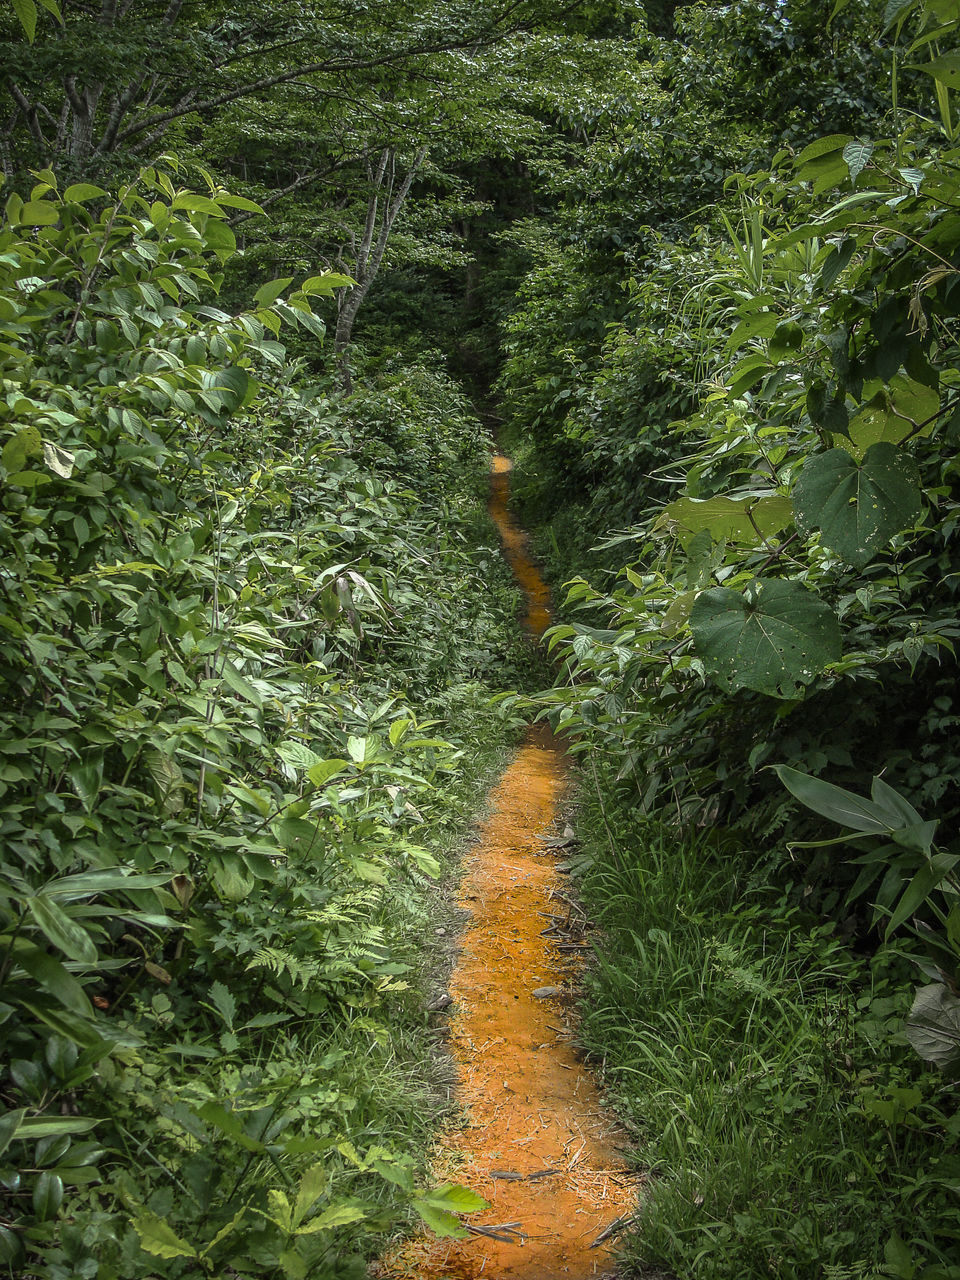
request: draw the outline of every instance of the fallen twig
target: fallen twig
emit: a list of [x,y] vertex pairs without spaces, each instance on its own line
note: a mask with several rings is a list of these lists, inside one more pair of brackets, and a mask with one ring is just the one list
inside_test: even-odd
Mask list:
[[524,1242],[525,1237],[521,1229],[522,1225],[520,1222],[511,1222],[484,1226],[467,1223],[466,1227],[469,1232],[506,1243]]
[[617,1218],[604,1229],[589,1246],[591,1249],[596,1248],[621,1231],[635,1219],[636,1214],[632,1213],[628,1213]]

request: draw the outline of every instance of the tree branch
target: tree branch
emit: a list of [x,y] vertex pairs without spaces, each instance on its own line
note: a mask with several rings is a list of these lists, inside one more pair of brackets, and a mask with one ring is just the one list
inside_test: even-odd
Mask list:
[[38,143],[42,146],[47,146],[47,141],[39,124],[38,115],[36,106],[29,101],[14,81],[8,81],[7,87],[13,99],[26,121],[28,129]]
[[[191,111],[208,111],[307,75],[370,70],[437,53],[479,48],[499,41],[510,33],[498,30],[495,26],[458,40],[440,41],[412,45],[373,57],[332,59],[299,65],[295,68],[253,80],[235,88],[199,101],[192,100],[188,105],[183,99],[173,107],[141,121],[136,121],[115,135],[111,147],[153,130],[151,137],[155,137],[157,128]],[[523,0],[514,0],[497,19],[497,23],[520,6]],[[193,90],[194,100],[198,90]]]

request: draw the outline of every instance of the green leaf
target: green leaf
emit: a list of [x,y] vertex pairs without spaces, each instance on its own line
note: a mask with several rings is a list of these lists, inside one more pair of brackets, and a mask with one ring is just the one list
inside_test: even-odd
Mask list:
[[803,332],[802,327],[794,322],[783,322],[778,325],[770,339],[768,349],[771,360],[778,363],[798,352],[802,346]]
[[954,1069],[960,1062],[960,1001],[943,983],[935,982],[919,989],[904,1028],[906,1036],[914,1049],[923,1060],[933,1063],[942,1069]]
[[40,1223],[56,1217],[63,1200],[64,1189],[62,1179],[55,1173],[49,1170],[44,1170],[37,1179],[34,1185],[32,1200],[33,1213]]
[[808,145],[795,160],[795,167],[799,168],[813,161],[838,152],[842,152],[843,148],[855,140],[850,135],[842,134],[836,134],[821,138]]
[[312,765],[307,771],[307,777],[316,786],[321,786],[350,766],[349,762],[342,759],[331,759]]
[[20,212],[19,219],[20,226],[33,227],[51,226],[59,222],[60,212],[59,206],[48,201],[39,200],[26,202]]
[[490,1207],[489,1202],[472,1190],[459,1184],[444,1184],[422,1197],[423,1202],[457,1213],[470,1213],[484,1210]]
[[228,1027],[232,1028],[235,1020],[237,1009],[237,1001],[222,982],[214,982],[210,988],[209,994],[210,1002],[219,1013]]
[[891,832],[892,839],[902,847],[929,857],[938,825],[937,821],[930,820],[900,827]]
[[279,1254],[278,1260],[284,1276],[284,1280],[308,1280],[310,1265],[297,1249],[293,1248],[285,1250]]
[[216,198],[217,204],[227,208],[235,208],[239,210],[262,214],[266,212],[261,205],[250,199],[230,193],[218,192]]
[[206,375],[203,380],[203,388],[206,393],[214,393],[218,398],[222,409],[232,413],[243,403],[252,385],[251,380],[244,370],[234,365]]
[[87,964],[95,964],[98,958],[96,949],[90,936],[84,928],[71,919],[59,904],[41,892],[27,900],[28,909],[36,923],[48,939],[72,960]]
[[884,812],[892,829],[900,826],[911,827],[923,822],[921,815],[904,797],[881,778],[875,776],[872,781],[871,798],[874,804]]
[[68,772],[68,777],[82,804],[87,813],[91,813],[102,787],[103,764],[101,758],[94,757],[89,764],[74,764]]
[[7,472],[17,472],[21,470],[28,459],[32,457],[39,456],[42,452],[43,443],[39,429],[33,426],[29,426],[18,431],[16,435],[5,442],[0,459]]
[[296,1234],[301,1235],[313,1234],[318,1232],[352,1224],[364,1220],[368,1215],[368,1211],[359,1206],[347,1204],[335,1204],[328,1207],[316,1217],[311,1219],[296,1230]]
[[164,1259],[185,1258],[194,1258],[198,1256],[196,1249],[177,1235],[167,1221],[149,1210],[143,1209],[130,1221],[139,1238],[141,1247],[145,1252]]
[[198,1256],[205,1258],[209,1256],[217,1246],[235,1230],[248,1212],[248,1206],[244,1204],[229,1222],[224,1225],[204,1247]]
[[281,277],[264,284],[259,288],[254,296],[254,303],[261,308],[269,308],[292,282],[293,277]]
[[741,593],[721,586],[700,593],[691,610],[690,625],[696,651],[708,670],[728,693],[746,687],[778,697],[794,697],[799,687],[810,683],[827,664],[839,659],[841,651],[839,622],[828,605],[800,583],[780,580],[754,581]]
[[854,237],[846,237],[841,244],[832,250],[823,264],[820,277],[821,286],[826,290],[830,289],[838,277],[850,262],[857,247],[857,243]]
[[849,169],[851,180],[855,182],[869,161],[874,151],[873,143],[854,141],[847,144],[843,149],[842,155]]
[[690,544],[694,535],[702,530],[708,530],[715,541],[725,539],[754,545],[775,534],[793,521],[793,509],[789,498],[784,495],[772,493],[761,497],[732,498],[720,495],[705,499],[683,497],[665,506],[657,522],[657,527],[674,527],[681,544],[685,550]]
[[83,1017],[93,1019],[94,1011],[80,984],[55,957],[24,939],[18,939],[15,948],[16,962],[46,991],[62,1003],[66,1008]]
[[251,1153],[263,1153],[266,1149],[263,1143],[246,1134],[240,1117],[235,1113],[212,1101],[208,1101],[197,1109],[198,1116],[226,1136]]
[[171,878],[171,873],[135,874],[116,868],[102,868],[82,872],[60,878],[47,884],[43,892],[50,897],[65,897],[74,898],[87,897],[114,890],[137,891],[156,888],[168,883]]
[[780,319],[776,312],[768,311],[763,311],[747,317],[740,322],[733,331],[727,344],[729,349],[733,350],[744,345],[751,338],[757,337],[768,339],[772,337],[778,326]]
[[277,752],[287,765],[294,769],[307,770],[323,762],[322,757],[302,743],[295,741],[289,741],[278,744]]
[[904,17],[913,9],[917,7],[919,0],[887,0],[883,18],[883,30],[885,31]]
[[292,1211],[289,1199],[283,1191],[278,1189],[270,1189],[267,1193],[270,1220],[274,1222],[284,1233],[289,1233],[292,1228]]
[[29,43],[33,43],[35,36],[38,13],[34,0],[11,0],[12,7],[27,37]]
[[0,1155],[2,1155],[16,1135],[21,1122],[26,1114],[25,1108],[5,1113],[0,1119]]
[[170,206],[172,210],[182,210],[222,217],[224,212],[218,203],[210,198],[191,191],[180,191],[174,196]]
[[262,698],[256,689],[240,672],[230,659],[225,656],[221,658],[220,674],[225,682],[233,691],[258,707],[262,706]]
[[884,935],[886,939],[919,910],[929,899],[933,892],[953,870],[958,860],[956,855],[942,854],[934,854],[920,869],[914,876],[901,897],[886,926]]
[[885,441],[896,445],[912,434],[927,436],[942,404],[937,391],[901,374],[896,374],[861,406],[849,423],[849,443],[840,440],[840,446],[861,457],[872,444]]
[[352,286],[357,282],[351,277],[343,274],[332,272],[326,272],[320,275],[307,278],[301,285],[299,291],[305,295],[332,296],[333,290],[337,288]]
[[184,776],[177,762],[169,754],[151,746],[143,752],[144,762],[157,789],[159,802],[164,811],[170,814],[177,814],[184,806]]
[[436,1208],[427,1201],[420,1199],[415,1199],[411,1202],[413,1208],[419,1215],[423,1221],[438,1237],[445,1238],[463,1239],[468,1237],[469,1233],[462,1225],[457,1217],[452,1213],[443,1209]]
[[805,464],[794,488],[794,504],[798,526],[806,533],[819,528],[824,543],[854,567],[861,568],[899,532],[913,523],[921,512],[921,494],[918,471],[912,460],[891,443],[882,441],[869,446],[860,464],[844,449],[834,449],[813,456]]
[[80,182],[67,187],[63,194],[64,201],[68,203],[81,203],[108,196],[108,192],[98,186],[88,183]]
[[295,1226],[299,1226],[306,1217],[327,1186],[329,1177],[323,1164],[318,1163],[307,1170],[302,1177],[298,1190],[293,1212],[293,1221]]
[[960,88],[960,53],[949,53],[935,57],[926,63],[911,64],[910,69],[920,71],[930,75],[949,89],[955,90]]
[[239,902],[245,900],[254,887],[254,878],[246,874],[246,870],[240,859],[233,855],[223,854],[211,861],[211,878],[222,897],[231,902]]
[[51,483],[50,477],[43,473],[31,470],[24,470],[9,476],[9,484],[28,489],[39,488]]
[[824,781],[782,764],[772,766],[781,781],[794,796],[809,808],[823,817],[863,834],[888,835],[891,829],[885,810],[875,803],[828,782]]
[[81,1134],[91,1131],[102,1120],[79,1117],[58,1117],[39,1116],[24,1118],[19,1125],[14,1138],[32,1141],[42,1138],[67,1134]]

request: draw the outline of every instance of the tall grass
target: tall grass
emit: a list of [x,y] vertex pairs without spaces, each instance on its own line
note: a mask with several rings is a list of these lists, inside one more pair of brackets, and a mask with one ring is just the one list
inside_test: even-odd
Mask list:
[[817,1280],[828,1275],[850,1280],[886,1275],[942,1280],[955,1275],[956,1217],[945,1164],[956,1159],[942,1080],[921,1073],[896,1031],[910,996],[897,985],[897,960],[871,962],[849,950],[832,921],[817,920],[774,891],[747,891],[750,858],[711,831],[686,840],[635,815],[606,811],[595,796],[587,801],[581,823],[585,849],[580,889],[597,922],[596,955],[584,995],[582,1035],[586,1049],[601,1060],[623,1122],[636,1144],[635,1160],[647,1176],[634,1232],[622,1247],[627,1274],[646,1274],[650,1265],[700,1280]]

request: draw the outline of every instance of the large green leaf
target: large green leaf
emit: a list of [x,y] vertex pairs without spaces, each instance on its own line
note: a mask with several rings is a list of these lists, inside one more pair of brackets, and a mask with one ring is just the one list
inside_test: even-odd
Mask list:
[[700,593],[691,610],[690,626],[697,652],[707,669],[728,693],[744,687],[780,697],[791,697],[833,661],[839,659],[841,651],[840,628],[835,614],[820,598],[799,583],[774,579],[767,581],[754,580],[742,593],[721,586]]
[[56,998],[68,1009],[84,1018],[94,1018],[94,1011],[80,984],[56,958],[27,940],[20,938],[15,941],[14,952],[17,962],[41,988]]
[[53,226],[59,221],[60,213],[58,206],[49,201],[38,200],[26,202],[20,212],[19,220],[21,226],[31,227]]
[[[940,397],[937,391],[901,374],[897,374],[866,399],[849,423],[849,439],[842,438],[836,443],[859,459],[871,445],[883,441],[896,444],[913,435],[929,435],[931,424],[940,407]],[[869,389],[864,387],[865,396],[869,394]]]
[[960,89],[960,53],[953,52],[941,55],[932,59],[928,63],[911,64],[910,69],[924,72],[930,75],[949,89]]
[[17,1110],[8,1112],[0,1118],[0,1155],[4,1152],[17,1133],[20,1124],[26,1114],[25,1109],[21,1108]]
[[50,941],[72,960],[88,964],[96,964],[97,952],[91,937],[84,927],[72,919],[57,902],[42,893],[27,899],[27,906],[35,922]]
[[819,528],[824,543],[854,567],[862,567],[899,532],[914,522],[921,510],[921,493],[917,468],[911,459],[890,442],[882,441],[869,446],[860,464],[844,449],[833,449],[810,458],[803,467],[794,489],[794,506],[799,527],[806,533]]
[[904,1029],[907,1038],[921,1058],[944,1069],[955,1070],[960,1062],[960,1001],[943,983],[937,982],[919,988]]
[[794,796],[817,814],[859,833],[875,835],[888,834],[891,829],[890,814],[882,804],[857,795],[833,784],[781,764],[773,766],[781,781]]
[[33,43],[35,36],[37,21],[37,10],[34,0],[11,0],[12,6],[29,42]]
[[775,492],[735,498],[719,495],[704,499],[684,497],[666,505],[658,521],[658,527],[673,528],[685,549],[696,533],[704,529],[709,530],[715,542],[723,539],[750,544],[756,544],[777,533],[792,522],[793,512],[790,498]]

